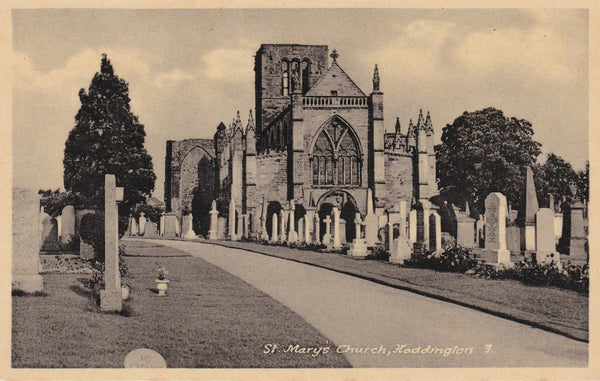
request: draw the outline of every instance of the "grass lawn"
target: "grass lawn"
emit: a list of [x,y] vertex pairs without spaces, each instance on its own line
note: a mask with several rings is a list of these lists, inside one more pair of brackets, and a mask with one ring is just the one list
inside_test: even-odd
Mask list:
[[[204,261],[173,249],[148,244],[131,242],[126,244],[127,259],[130,275],[123,280],[132,285],[131,298],[127,303],[130,316],[102,313],[92,304],[89,292],[81,283],[89,274],[43,274],[45,296],[12,296],[12,368],[120,368],[128,352],[138,348],[150,348],[161,354],[170,368],[337,367],[350,367],[348,361],[342,355],[331,352],[317,356],[279,352],[271,354],[263,354],[264,345],[271,343],[311,346],[335,345],[293,312],[263,293],[231,275]],[[171,281],[167,297],[157,297],[154,291],[157,262],[166,267]]]
[[[345,255],[294,249],[280,246],[272,246],[249,242],[216,241],[220,245],[240,248],[322,267],[372,280],[377,282],[452,301],[496,314],[532,324],[587,342],[589,333],[589,298],[574,291],[548,287],[540,287],[528,286],[514,280],[494,280],[478,278],[467,274],[440,272],[432,270],[402,267],[382,260],[356,260]],[[203,241],[210,244],[215,241]]]

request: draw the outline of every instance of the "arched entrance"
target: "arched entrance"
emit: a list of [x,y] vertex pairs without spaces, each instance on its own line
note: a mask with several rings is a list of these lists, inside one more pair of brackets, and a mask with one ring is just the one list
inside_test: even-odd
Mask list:
[[334,206],[337,206],[340,211],[340,217],[346,221],[345,228],[345,233],[346,241],[349,242],[356,238],[356,231],[354,222],[355,214],[358,210],[356,202],[350,194],[342,190],[333,190],[323,195],[318,202],[318,212],[320,223],[320,240],[325,233],[325,229],[326,225],[324,220],[328,215],[332,218],[332,210]]
[[213,200],[216,198],[215,189],[215,181],[213,160],[206,154],[199,159],[197,166],[197,182],[198,186],[194,189],[192,194],[191,211],[193,218],[193,229],[196,234],[206,236],[210,227],[210,212]]
[[[279,212],[281,211],[282,207],[280,203],[276,201],[273,201],[268,204],[267,211],[266,227],[268,236],[272,239],[273,239],[272,234],[273,218],[273,214],[275,214],[279,217]],[[278,221],[278,226],[281,226],[281,221]]]

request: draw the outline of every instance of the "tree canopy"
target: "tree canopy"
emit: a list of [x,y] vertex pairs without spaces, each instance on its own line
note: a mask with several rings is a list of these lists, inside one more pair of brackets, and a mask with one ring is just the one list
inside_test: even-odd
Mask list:
[[579,186],[578,182],[579,178],[578,174],[572,167],[570,163],[554,153],[549,153],[544,164],[539,164],[533,167],[534,177],[538,200],[540,207],[547,207],[550,194],[554,195],[557,202],[564,196],[571,197],[571,185]]
[[88,202],[87,207],[102,208],[104,204],[104,174],[115,174],[118,185],[125,188],[124,199],[120,206],[131,212],[137,203],[143,202],[154,188],[156,177],[153,171],[152,160],[144,148],[145,134],[144,127],[131,111],[128,84],[116,75],[109,60],[104,53],[101,62],[101,71],[95,74],[87,92],[84,88],[79,91],[81,106],[75,118],[76,125],[70,132],[65,145],[64,160],[64,184],[67,191],[81,194]]
[[457,205],[463,205],[467,200],[476,212],[482,212],[485,198],[490,192],[502,192],[514,208],[518,208],[519,199],[523,181],[523,167],[533,165],[541,151],[541,144],[533,139],[533,131],[531,123],[523,119],[505,117],[502,111],[492,108],[487,108],[476,112],[466,112],[444,127],[440,144],[435,147],[437,158],[437,176],[439,180],[440,194],[442,198]]

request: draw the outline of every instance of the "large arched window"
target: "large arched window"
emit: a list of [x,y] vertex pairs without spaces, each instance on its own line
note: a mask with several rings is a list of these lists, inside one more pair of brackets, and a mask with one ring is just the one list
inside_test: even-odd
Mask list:
[[313,185],[360,185],[361,181],[361,170],[360,151],[357,142],[349,128],[343,121],[337,118],[333,118],[326,127],[322,129],[317,138],[313,147],[312,157]]

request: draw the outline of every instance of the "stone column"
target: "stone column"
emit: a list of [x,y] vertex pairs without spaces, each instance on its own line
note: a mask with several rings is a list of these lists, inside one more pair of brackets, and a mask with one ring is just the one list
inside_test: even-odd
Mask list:
[[341,247],[340,232],[340,213],[337,207],[333,207],[332,213],[333,215],[333,239],[332,248],[335,249],[340,249]]
[[272,227],[271,242],[278,242],[278,217],[276,213],[273,213],[272,218]]
[[140,214],[139,221],[139,235],[143,235],[145,234],[145,230],[146,220],[145,215],[143,212]]
[[250,237],[249,230],[249,215],[247,214],[243,214],[242,217],[242,233],[243,237],[248,238]]
[[296,231],[295,230],[295,207],[294,200],[290,200],[289,205],[289,227],[288,242],[290,243],[294,243],[298,240],[298,236]]
[[243,216],[240,210],[237,213],[237,221],[236,236],[236,240],[239,240],[243,235],[243,227],[244,225]]
[[303,217],[298,220],[298,241],[302,243],[302,242],[306,242],[305,239],[305,218]]
[[510,253],[507,249],[506,244],[506,213],[507,211],[506,198],[502,193],[495,192],[490,194],[486,197],[485,204],[485,249],[482,256],[485,261],[491,264],[503,264],[507,266],[512,266],[510,259]]
[[322,243],[327,246],[330,246],[331,242],[331,218],[328,214],[324,220],[324,221],[326,225],[325,228],[325,233],[323,236]]
[[13,204],[12,223],[12,289],[30,293],[39,292],[43,291],[43,280],[40,274],[41,266],[39,256],[40,245],[39,228],[39,210],[40,196],[33,190],[17,188],[13,189],[12,200]]
[[218,215],[219,213],[217,209],[216,202],[214,199],[212,202],[210,213],[209,211],[210,217],[210,226],[208,234],[209,236],[209,240],[217,240],[218,238]]
[[118,252],[118,212],[117,201],[121,201],[122,197],[122,187],[120,193],[121,195],[120,200],[117,196],[117,191],[115,175],[105,174],[105,275],[104,273],[105,285],[104,290],[100,291],[101,311],[122,311],[122,296]]
[[266,199],[263,195],[263,201],[260,220],[261,224],[261,234],[260,236],[262,240],[266,240],[268,241],[269,239],[266,222],[267,222],[268,214],[268,208]]

